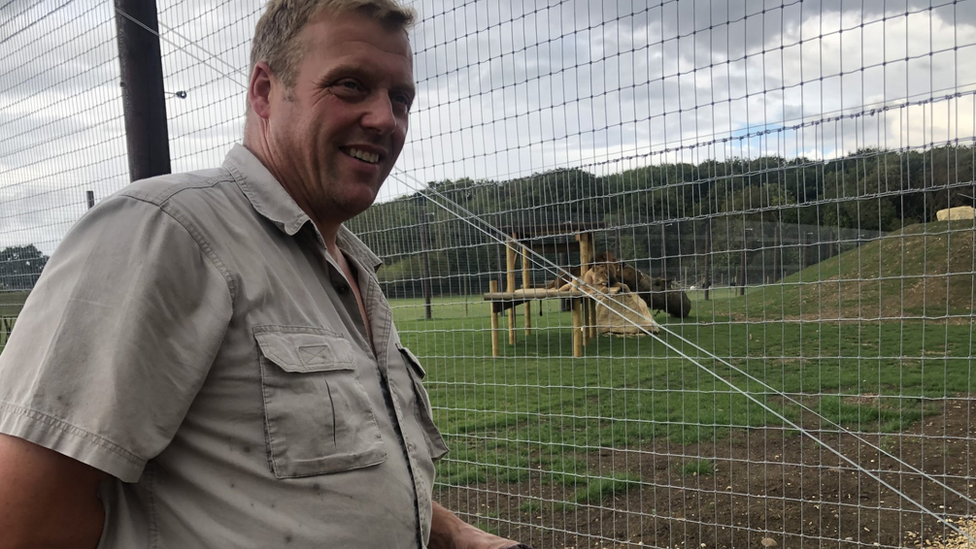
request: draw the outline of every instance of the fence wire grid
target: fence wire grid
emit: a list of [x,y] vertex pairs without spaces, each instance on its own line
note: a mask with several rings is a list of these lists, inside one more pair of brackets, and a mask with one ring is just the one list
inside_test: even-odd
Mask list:
[[[976,302],[976,63],[976,1],[561,0],[509,2],[417,0],[419,23],[411,32],[418,96],[405,149],[377,204],[347,224],[385,261],[377,275],[391,302],[402,340],[424,360],[435,419],[452,449],[439,464],[434,497],[470,523],[540,547],[964,547],[975,543],[973,313]],[[0,7],[0,302],[5,335],[51,250],[87,206],[128,182],[113,9],[109,3],[43,0],[33,3],[8,2]],[[211,167],[241,138],[249,41],[263,2],[157,1],[174,171]]]

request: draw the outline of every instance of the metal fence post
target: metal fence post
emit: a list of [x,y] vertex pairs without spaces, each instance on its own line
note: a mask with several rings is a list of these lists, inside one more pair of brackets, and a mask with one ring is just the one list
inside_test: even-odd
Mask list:
[[171,172],[165,100],[158,31],[156,0],[115,0],[117,35],[121,73],[121,82],[130,176],[133,181]]

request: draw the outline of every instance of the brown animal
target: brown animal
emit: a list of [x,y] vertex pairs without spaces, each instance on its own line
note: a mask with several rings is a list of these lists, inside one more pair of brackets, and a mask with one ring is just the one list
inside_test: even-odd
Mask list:
[[[580,267],[573,267],[565,270],[561,270],[556,278],[548,282],[545,287],[547,289],[553,289],[562,290],[563,288],[570,289],[572,285],[572,281],[580,276]],[[566,270],[569,274],[567,275]]]
[[[619,266],[617,260],[611,252],[605,251],[597,256],[593,265],[582,278],[585,284],[599,292],[605,292],[610,288],[617,288],[622,292],[631,292],[630,287],[619,280]],[[571,278],[561,272],[559,277],[547,283],[546,288],[563,291],[573,289],[576,285]],[[577,266],[569,270],[573,277],[579,277],[580,270]]]
[[597,287],[604,291],[608,288],[618,288],[622,292],[631,292],[630,286],[621,281],[619,275],[619,265],[613,253],[608,251],[604,251],[596,257],[593,266],[586,274],[594,279],[592,282],[584,277],[584,281]]
[[620,264],[620,276],[623,283],[635,289],[636,293],[642,298],[651,310],[665,311],[673,317],[684,318],[690,314],[691,308],[691,302],[686,293],[682,290],[675,288],[671,280],[660,277],[652,277],[628,264]]
[[583,279],[589,290],[601,293],[605,293],[611,286],[611,279],[609,270],[606,264],[596,264],[584,274]]
[[594,258],[594,268],[601,267],[605,268],[606,276],[608,281],[607,285],[611,287],[619,284],[626,288],[626,291],[632,291],[633,285],[622,279],[622,271],[625,264],[619,261],[612,252],[607,250],[602,252]]
[[[605,293],[610,286],[610,278],[606,264],[596,264],[582,276],[583,286],[591,292]],[[580,286],[576,278],[570,279],[561,273],[560,277],[547,284],[547,288],[558,288],[559,291],[566,291],[571,290]],[[579,270],[572,273],[574,277],[579,277]]]
[[624,283],[633,288],[636,293],[641,294],[649,294],[652,290],[652,282],[649,276],[643,272],[626,263],[621,263],[620,268],[620,276]]
[[624,286],[620,289],[623,291],[631,291],[629,286],[622,283],[620,276],[620,264],[612,252],[608,251],[604,251],[595,258],[595,264],[594,268],[601,266],[605,266],[608,280],[608,287]]

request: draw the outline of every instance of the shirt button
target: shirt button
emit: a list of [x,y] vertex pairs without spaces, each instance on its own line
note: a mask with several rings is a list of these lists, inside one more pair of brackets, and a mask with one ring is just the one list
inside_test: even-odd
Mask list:
[[342,295],[346,294],[349,290],[349,286],[343,283],[341,283],[337,285],[336,284],[335,288],[338,294]]

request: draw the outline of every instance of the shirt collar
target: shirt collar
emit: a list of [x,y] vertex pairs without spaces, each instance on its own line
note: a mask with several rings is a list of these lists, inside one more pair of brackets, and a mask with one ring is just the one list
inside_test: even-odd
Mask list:
[[374,272],[382,265],[383,261],[377,256],[351,231],[344,226],[340,226],[339,232],[337,234],[337,245],[343,250],[347,252],[362,263],[371,267]]
[[[242,191],[256,211],[289,236],[294,236],[307,223],[312,222],[307,214],[301,209],[284,188],[256,156],[241,144],[235,144],[225,157],[223,167],[231,172]],[[382,264],[381,260],[354,234],[344,226],[340,226],[337,236],[337,245],[360,262],[370,266],[375,270]]]

